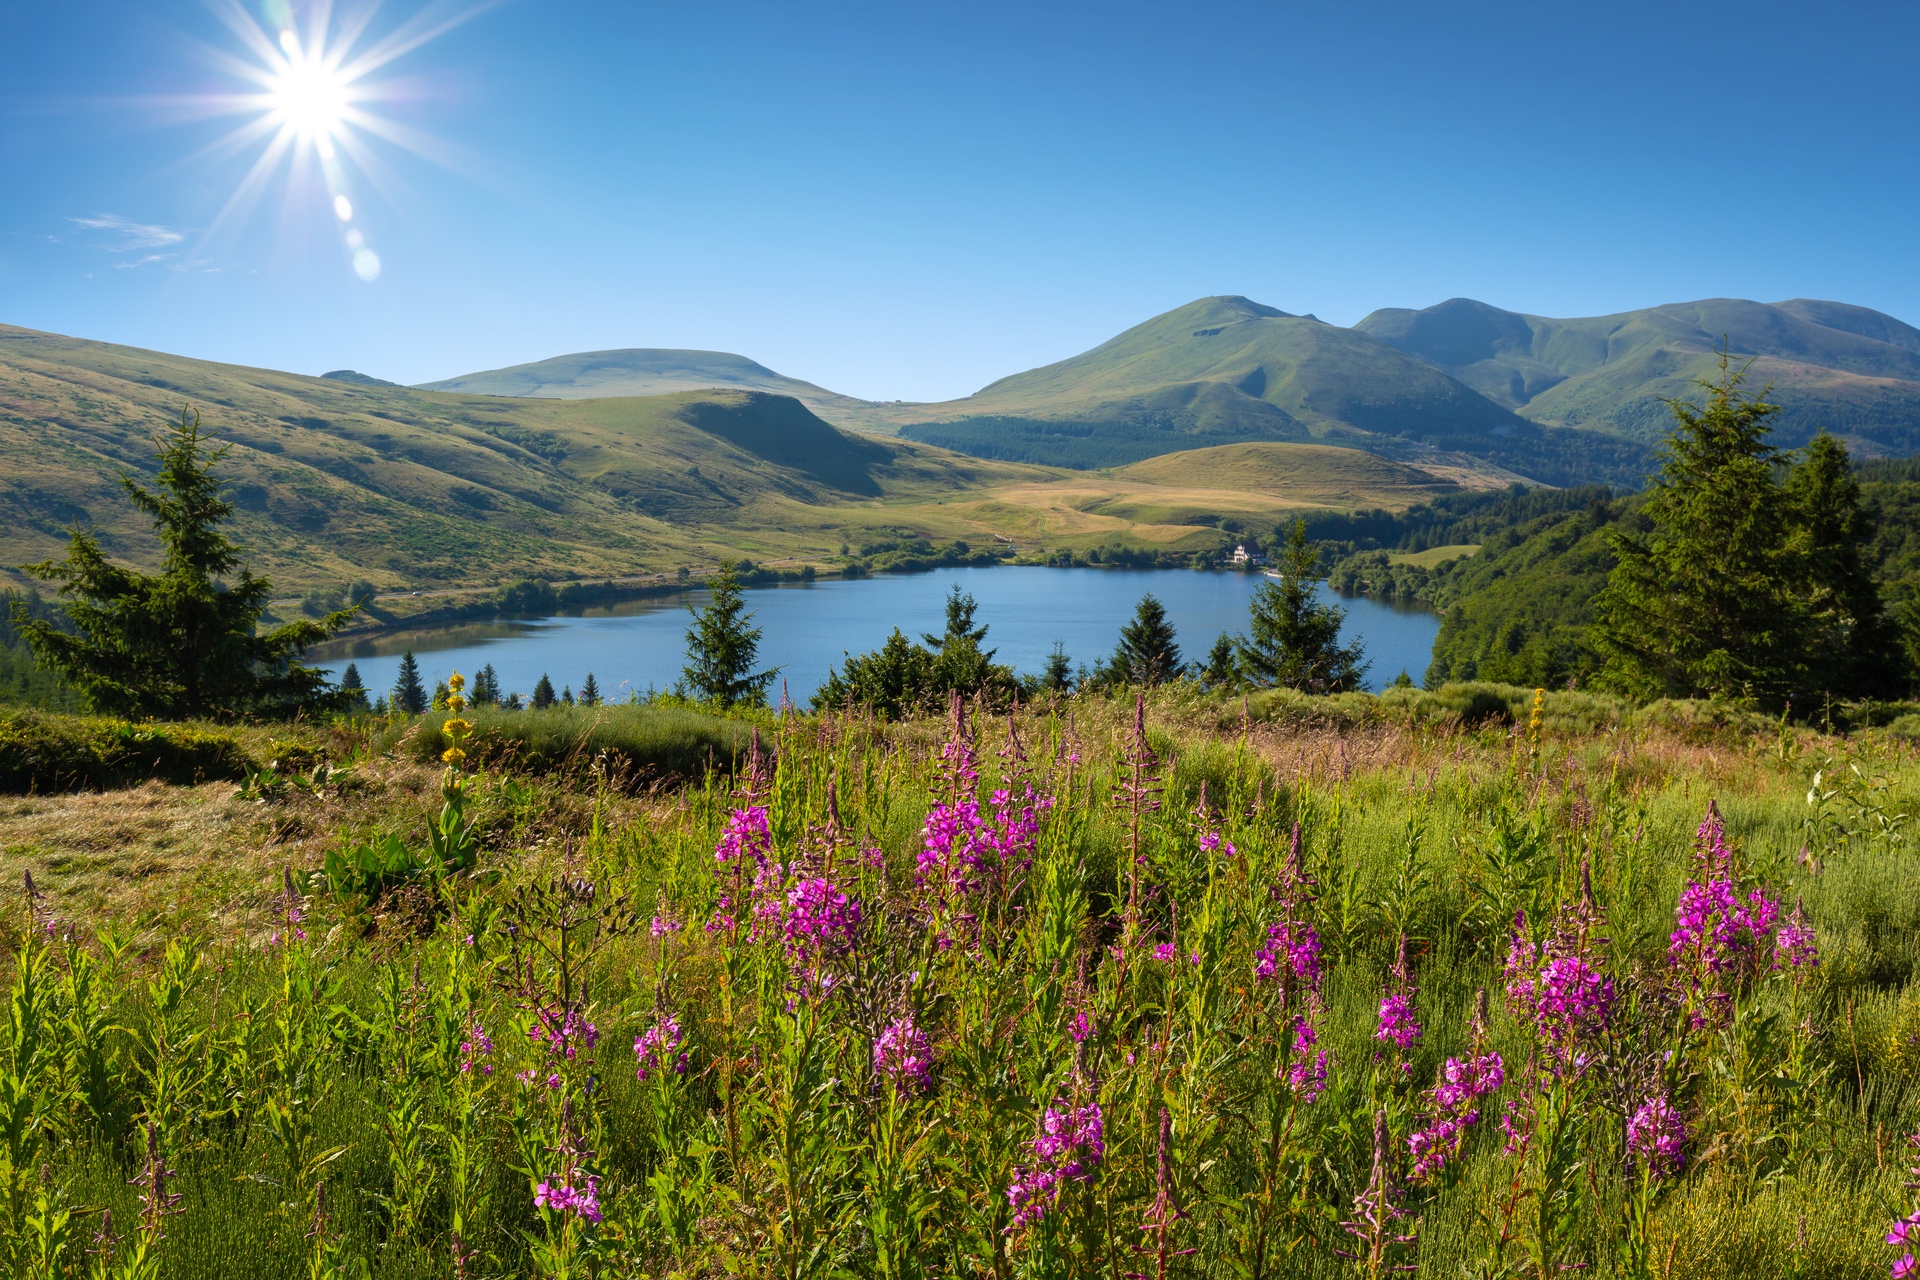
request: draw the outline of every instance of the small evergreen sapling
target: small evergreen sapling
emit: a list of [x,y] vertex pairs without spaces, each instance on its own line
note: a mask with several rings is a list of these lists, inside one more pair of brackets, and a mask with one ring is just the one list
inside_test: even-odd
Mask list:
[[745,608],[743,588],[736,563],[726,560],[709,582],[710,600],[704,609],[688,606],[695,621],[686,634],[687,658],[680,687],[686,695],[727,709],[737,705],[764,706],[768,687],[778,674],[778,669],[755,672],[762,629],[750,625],[752,616]]
[[555,691],[548,675],[544,672],[535,685],[531,697],[531,710],[542,710],[552,707],[556,701]]
[[1349,692],[1358,689],[1369,665],[1358,642],[1346,647],[1338,641],[1345,610],[1318,601],[1317,551],[1307,540],[1304,520],[1296,519],[1276,560],[1280,578],[1268,577],[1257,587],[1251,601],[1249,635],[1236,641],[1240,675],[1257,687],[1285,687],[1311,693]]
[[594,707],[600,705],[602,698],[594,674],[589,672],[586,676],[578,695],[578,701],[581,706],[588,707]]
[[1176,678],[1181,670],[1181,657],[1174,628],[1168,619],[1163,605],[1150,593],[1139,601],[1134,619],[1122,627],[1116,649],[1109,663],[1109,677],[1119,683],[1152,687]]
[[417,716],[428,710],[429,700],[420,675],[418,664],[411,649],[404,651],[391,697],[391,706],[395,713],[408,716]]

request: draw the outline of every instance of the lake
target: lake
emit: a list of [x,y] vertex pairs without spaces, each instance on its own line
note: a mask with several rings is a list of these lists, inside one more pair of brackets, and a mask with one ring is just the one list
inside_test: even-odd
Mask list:
[[[911,636],[944,630],[944,599],[954,583],[978,599],[975,623],[989,626],[986,645],[1022,674],[1039,672],[1057,641],[1078,665],[1109,656],[1142,595],[1151,592],[1164,603],[1186,659],[1202,659],[1221,631],[1244,632],[1258,574],[1182,570],[1119,570],[1004,566],[752,588],[745,597],[762,632],[761,666],[781,668],[792,701],[802,705],[846,655],[879,648],[896,625]],[[696,590],[565,616],[456,626],[329,643],[315,650],[312,658],[336,677],[353,660],[371,697],[391,690],[403,650],[413,649],[428,690],[455,669],[469,676],[490,662],[504,689],[527,695],[544,672],[556,687],[577,687],[591,671],[604,697],[622,701],[628,692],[668,688],[681,676],[689,604],[705,604],[706,592]],[[1372,662],[1368,686],[1379,690],[1405,669],[1417,682],[1429,663],[1440,617],[1426,610],[1343,596],[1336,601],[1348,611],[1342,640],[1361,639]]]

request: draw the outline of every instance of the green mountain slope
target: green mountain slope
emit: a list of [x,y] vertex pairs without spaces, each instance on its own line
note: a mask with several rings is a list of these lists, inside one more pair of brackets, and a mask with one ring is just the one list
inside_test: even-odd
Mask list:
[[1462,455],[1552,483],[1590,476],[1638,481],[1644,467],[1644,449],[1591,433],[1545,431],[1432,365],[1366,333],[1286,313],[1241,297],[1205,298],[1149,320],[1076,357],[997,381],[964,400],[886,410],[903,421],[903,436],[985,456],[1077,466],[1117,466],[1161,453],[1249,440],[1319,442],[1359,448],[1416,464]]
[[421,389],[505,397],[570,399],[649,396],[704,389],[741,389],[791,396],[833,424],[892,434],[893,425],[875,416],[875,405],[779,373],[743,356],[725,352],[647,348],[583,352],[422,384]]
[[1772,383],[1771,399],[1783,407],[1775,428],[1783,444],[1800,444],[1822,426],[1842,436],[1864,456],[1920,453],[1920,331],[1866,307],[1804,299],[1769,305],[1736,299],[1707,299],[1600,317],[1564,320],[1508,312],[1470,299],[1454,299],[1422,310],[1390,309],[1373,312],[1355,328],[1424,361],[1532,422],[1547,426],[1588,428],[1635,441],[1656,441],[1672,420],[1663,399],[1698,396],[1693,380],[1716,375],[1715,345],[1724,338],[1736,357],[1753,361],[1748,376],[1755,388]]
[[287,589],[369,575],[383,586],[628,573],[710,561],[721,553],[830,555],[849,525],[898,521],[897,508],[1002,481],[1044,479],[1053,473],[989,463],[910,443],[844,434],[789,397],[739,390],[577,401],[480,397],[250,369],[0,325],[0,564],[8,567],[59,553],[70,522],[96,522],[112,556],[151,564],[157,549],[117,485],[120,474],[151,475],[153,430],[187,406],[200,410],[209,433],[231,447],[222,467],[239,507],[235,530],[258,566]]

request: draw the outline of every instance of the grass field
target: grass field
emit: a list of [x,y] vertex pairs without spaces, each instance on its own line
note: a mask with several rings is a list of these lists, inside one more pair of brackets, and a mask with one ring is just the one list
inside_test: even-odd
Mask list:
[[[607,770],[482,773],[469,810],[484,851],[474,871],[360,901],[308,885],[323,849],[381,832],[421,845],[439,785],[409,737],[292,730],[349,772],[315,791],[162,787],[12,801],[0,820],[6,870],[31,869],[45,896],[8,912],[14,1013],[0,1034],[0,1087],[19,1122],[0,1129],[9,1274],[79,1275],[86,1246],[123,1268],[143,1249],[171,1276],[758,1275],[1383,1275],[1390,1266],[1431,1274],[1874,1277],[1900,1254],[1880,1239],[1906,1212],[1920,1061],[1920,876],[1906,838],[1920,777],[1913,750],[1876,733],[1836,738],[1685,707],[1641,715],[1586,695],[1550,695],[1530,728],[1523,690],[1221,703],[1170,689],[1135,734],[1132,704],[1089,697],[985,725],[797,719],[761,724],[765,768],[684,786],[621,788]],[[1571,1005],[1529,998],[1529,981],[1578,996]],[[70,831],[87,860],[36,843]],[[168,1202],[139,1201],[157,1166]],[[1695,835],[1713,802],[1726,834]]]
[[1409,564],[1429,569],[1453,560],[1472,557],[1479,549],[1480,544],[1452,544],[1432,547],[1418,552],[1389,553],[1388,558],[1390,563]]

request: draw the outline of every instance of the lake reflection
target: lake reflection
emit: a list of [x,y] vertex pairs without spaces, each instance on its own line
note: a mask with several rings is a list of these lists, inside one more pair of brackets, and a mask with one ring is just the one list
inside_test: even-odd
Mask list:
[[[1186,659],[1201,659],[1221,631],[1242,632],[1258,575],[1180,570],[1108,570],[1004,566],[752,588],[745,597],[762,630],[761,662],[781,669],[792,700],[803,704],[849,651],[857,654],[880,646],[896,625],[912,637],[944,629],[944,596],[956,582],[980,602],[975,622],[989,625],[987,645],[1021,673],[1038,672],[1058,641],[1077,664],[1108,656],[1141,596],[1151,591],[1166,607]],[[329,644],[315,651],[317,662],[336,676],[352,660],[373,697],[391,689],[403,650],[413,648],[428,689],[456,669],[468,675],[491,662],[505,690],[527,694],[544,672],[557,687],[577,687],[591,671],[606,698],[670,686],[681,676],[689,604],[704,604],[706,592],[691,591],[568,616],[464,625]],[[1427,667],[1440,619],[1429,611],[1357,598],[1339,599],[1348,612],[1342,640],[1361,639],[1372,662],[1368,687],[1381,688],[1404,669],[1417,681]]]

